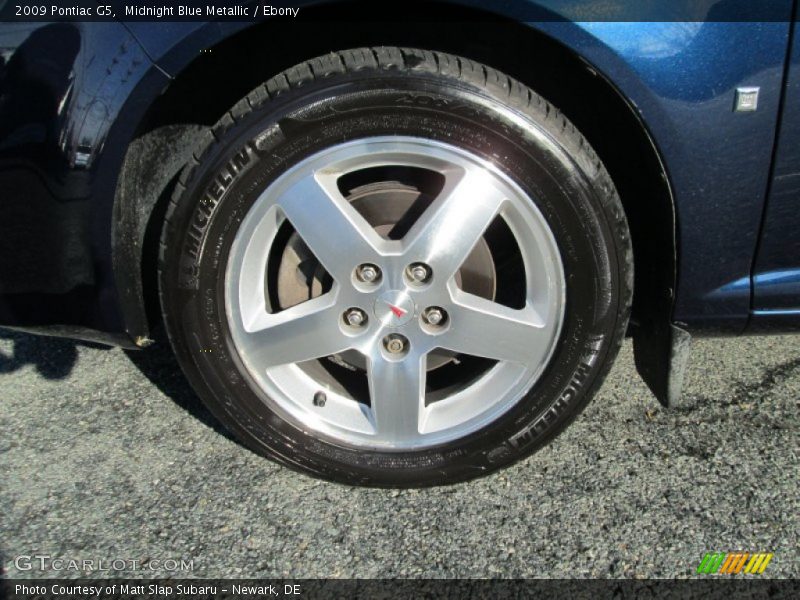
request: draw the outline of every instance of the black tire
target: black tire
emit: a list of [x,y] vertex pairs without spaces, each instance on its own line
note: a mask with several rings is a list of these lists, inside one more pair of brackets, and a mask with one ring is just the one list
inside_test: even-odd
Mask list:
[[[214,126],[181,175],[169,208],[161,242],[160,294],[169,337],[189,381],[216,417],[251,449],[288,466],[327,479],[352,484],[384,486],[424,486],[454,483],[485,475],[533,453],[572,421],[598,389],[621,345],[628,319],[632,295],[633,263],[629,232],[621,203],[609,175],[588,143],[563,115],[527,87],[493,69],[463,58],[424,50],[378,47],[332,53],[300,64],[272,78],[242,99]],[[567,306],[559,341],[549,364],[529,394],[499,419],[475,433],[451,443],[414,452],[385,452],[345,447],[306,433],[265,406],[231,348],[221,287],[228,249],[243,217],[258,191],[293,163],[329,145],[354,138],[397,134],[433,138],[459,146],[499,164],[534,200],[550,225],[560,250],[567,280]],[[232,172],[227,167],[237,152],[247,158]],[[201,200],[209,189],[217,201]]]

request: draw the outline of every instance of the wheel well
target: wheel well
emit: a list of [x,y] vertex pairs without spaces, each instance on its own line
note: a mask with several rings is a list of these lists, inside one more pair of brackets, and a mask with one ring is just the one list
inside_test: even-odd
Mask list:
[[[438,50],[464,56],[491,66],[523,82],[560,109],[587,138],[605,164],[621,196],[631,230],[636,268],[632,325],[670,318],[675,274],[675,212],[667,177],[656,148],[635,111],[613,85],[572,51],[551,38],[523,24],[487,16],[472,9],[447,5],[448,27],[458,35],[442,35],[443,22],[416,23],[411,27],[404,23],[369,23],[357,18],[345,28],[332,27],[324,20],[287,25],[287,21],[267,21],[241,32],[204,51],[178,75],[148,111],[137,135],[141,137],[165,128],[186,124],[212,126],[234,103],[271,76],[302,61],[334,50],[373,45],[394,45]],[[141,265],[142,293],[149,308],[145,319],[144,304],[129,330],[132,335],[146,336],[158,318],[154,272],[156,253],[143,248]],[[157,219],[161,213],[156,203],[150,213]],[[230,68],[238,64],[247,64],[247,69]],[[536,61],[520,57],[547,57]]]

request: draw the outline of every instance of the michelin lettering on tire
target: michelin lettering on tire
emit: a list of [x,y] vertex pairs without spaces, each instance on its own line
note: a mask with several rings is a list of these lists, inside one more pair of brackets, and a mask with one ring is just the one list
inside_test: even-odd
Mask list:
[[197,266],[205,241],[205,235],[209,222],[213,217],[215,210],[225,193],[241,174],[247,170],[276,143],[284,138],[279,125],[275,124],[253,139],[235,153],[223,168],[215,175],[198,202],[188,230],[182,252],[179,286],[184,289],[197,289]]

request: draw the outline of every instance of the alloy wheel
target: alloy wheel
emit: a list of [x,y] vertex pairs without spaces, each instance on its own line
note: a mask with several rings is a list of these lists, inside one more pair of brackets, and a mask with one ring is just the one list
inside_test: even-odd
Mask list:
[[335,145],[293,166],[261,192],[238,231],[230,251],[224,286],[226,314],[234,349],[265,402],[300,427],[344,445],[389,450],[420,449],[451,441],[479,430],[512,408],[532,387],[547,366],[559,336],[565,308],[565,278],[558,247],[543,215],[528,195],[495,165],[461,148],[427,139],[394,136],[362,139]]

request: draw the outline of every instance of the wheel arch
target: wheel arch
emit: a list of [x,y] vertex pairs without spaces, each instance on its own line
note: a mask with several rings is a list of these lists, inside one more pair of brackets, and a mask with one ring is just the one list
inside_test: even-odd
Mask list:
[[[331,50],[373,45],[396,45],[439,50],[463,56],[488,64],[528,85],[561,110],[587,138],[605,164],[621,196],[631,230],[636,268],[632,329],[652,330],[651,323],[667,323],[671,318],[676,272],[676,210],[666,168],[657,146],[635,106],[597,65],[543,29],[496,17],[462,6],[446,5],[447,15],[459,24],[459,35],[441,35],[441,23],[418,23],[411,29],[401,23],[374,24],[356,20],[354,27],[332,28],[323,23],[303,23],[314,30],[305,34],[300,45],[294,30],[283,22],[267,21],[227,35],[215,28],[216,35],[196,31],[173,51],[191,59],[176,67],[168,86],[148,107],[126,156],[117,187],[113,232],[114,266],[127,329],[132,338],[146,342],[159,319],[156,282],[157,240],[172,182],[203,133],[247,92],[276,73],[295,64]],[[157,64],[177,65],[166,57],[156,57]],[[137,182],[147,180],[146,192],[137,191]],[[247,69],[230,69],[230,65],[245,62]],[[543,60],[520,60],[520,56],[547,57]],[[578,24],[558,23],[565,27],[578,28]]]

